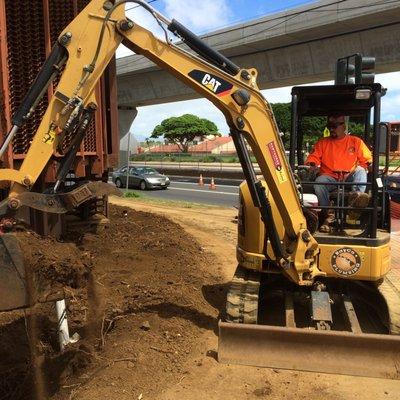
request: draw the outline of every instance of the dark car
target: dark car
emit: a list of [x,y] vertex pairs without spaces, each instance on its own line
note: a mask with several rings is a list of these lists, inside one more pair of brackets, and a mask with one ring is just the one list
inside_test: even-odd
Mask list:
[[[137,167],[129,166],[129,187],[137,187],[142,190],[158,188],[165,189],[170,185],[170,181],[168,177],[160,173],[153,168],[149,167]],[[112,179],[115,184],[118,188],[122,188],[126,187],[127,171],[127,167],[125,166],[119,169],[113,173]]]
[[393,175],[391,176],[387,176],[386,179],[386,184],[387,190],[390,196],[391,200],[395,201],[396,203],[400,203],[400,177],[396,176],[397,175]]

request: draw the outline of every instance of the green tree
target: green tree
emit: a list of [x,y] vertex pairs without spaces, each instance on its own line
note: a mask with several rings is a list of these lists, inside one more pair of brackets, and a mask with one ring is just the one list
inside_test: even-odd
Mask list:
[[140,142],[140,146],[149,150],[151,147],[159,145],[161,145],[164,143],[161,141],[153,140],[149,138],[147,138],[142,142]]
[[286,147],[289,143],[290,134],[291,130],[291,103],[276,103],[271,105],[276,121],[280,132],[283,133],[282,139]]
[[[282,138],[286,149],[289,147],[291,131],[291,103],[274,103],[276,104],[271,104],[275,117],[279,129],[283,134]],[[323,117],[304,117],[302,123],[302,130],[304,134],[303,142],[315,143],[315,141],[322,137],[322,133],[326,125],[326,119]]]
[[212,121],[190,114],[186,114],[179,117],[171,117],[162,121],[161,124],[155,127],[150,137],[155,139],[163,136],[168,142],[178,145],[178,146],[182,152],[187,152],[190,145],[194,140],[196,138],[204,139],[207,135],[222,136],[218,131],[217,126]]
[[[360,137],[363,138],[364,132],[364,126],[363,124],[350,121],[349,124],[349,132],[353,133],[352,134]],[[370,131],[371,132],[373,132],[373,126],[371,126]]]

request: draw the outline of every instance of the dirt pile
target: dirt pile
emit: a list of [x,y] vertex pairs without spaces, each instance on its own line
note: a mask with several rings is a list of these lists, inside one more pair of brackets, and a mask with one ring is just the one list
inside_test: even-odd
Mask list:
[[[39,328],[38,354],[48,396],[57,399],[84,399],[103,398],[119,400],[137,398],[142,394],[150,398],[167,386],[177,382],[184,373],[184,362],[198,344],[198,338],[207,330],[215,330],[218,312],[224,297],[224,288],[206,268],[215,261],[202,247],[177,224],[161,216],[113,206],[110,210],[110,223],[99,227],[96,232],[86,232],[81,226],[70,230],[63,244],[28,234],[21,235],[22,244],[29,249],[27,258],[36,274],[40,290],[48,290],[49,282],[54,285],[65,284],[74,290],[68,302],[68,313],[71,333],[78,332],[83,338],[62,355],[58,354],[55,313],[52,303],[36,307],[34,314]],[[12,386],[12,396],[1,398],[32,399],[33,378],[29,373],[33,362],[30,357],[24,315],[20,313],[4,318],[0,331],[0,343],[5,342],[18,331],[18,348],[8,359],[21,367],[16,371],[7,375],[8,386]],[[0,353],[7,359],[7,347],[0,345]]]
[[77,289],[81,289],[86,287],[92,267],[92,262],[90,253],[80,251],[74,243],[62,242],[50,237],[44,238],[32,232],[19,232],[17,236],[20,246],[23,251],[27,274],[33,278],[33,285],[38,296],[43,299],[62,290]]

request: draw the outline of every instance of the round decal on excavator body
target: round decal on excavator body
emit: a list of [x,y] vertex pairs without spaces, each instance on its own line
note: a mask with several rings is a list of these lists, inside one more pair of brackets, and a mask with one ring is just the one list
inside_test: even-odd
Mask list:
[[331,264],[334,271],[339,274],[343,276],[350,276],[356,274],[360,270],[361,266],[361,258],[359,254],[353,249],[348,247],[344,247],[335,251],[332,255],[331,260]]

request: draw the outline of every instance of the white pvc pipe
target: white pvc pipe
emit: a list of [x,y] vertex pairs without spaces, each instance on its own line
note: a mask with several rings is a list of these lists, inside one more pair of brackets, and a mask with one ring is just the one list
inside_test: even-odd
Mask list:
[[65,299],[56,302],[56,308],[58,323],[58,334],[59,340],[60,350],[63,351],[66,345],[70,343],[70,338],[69,334],[68,323],[66,315],[66,306]]

